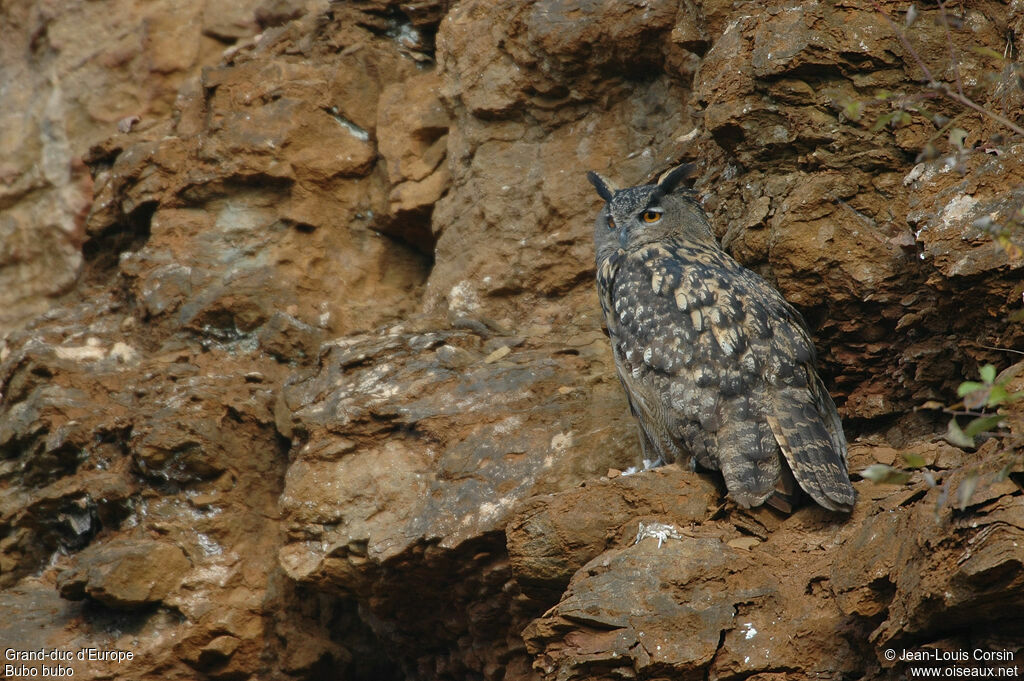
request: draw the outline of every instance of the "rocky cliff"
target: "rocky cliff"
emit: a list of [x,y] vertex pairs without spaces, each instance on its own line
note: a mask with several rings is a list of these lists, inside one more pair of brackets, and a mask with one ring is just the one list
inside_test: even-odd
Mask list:
[[[891,2],[429,1],[19,2],[0,7],[11,37],[0,50],[5,74],[0,195],[2,330],[0,353],[0,633],[7,678],[72,670],[75,678],[188,679],[900,679],[908,672],[888,651],[941,649],[962,668],[1024,661],[1024,506],[1019,475],[1023,415],[1017,406],[975,452],[942,439],[958,384],[988,362],[1004,369],[1019,358],[1024,270],[1015,227],[1024,221],[1024,141],[1008,126],[1023,116],[1024,6],[992,0],[908,8]],[[592,218],[600,203],[583,175],[590,168],[630,185],[686,160],[698,164],[696,184],[726,250],[775,284],[806,315],[848,434],[854,473],[878,462],[909,470],[909,480],[886,486],[858,479],[859,503],[848,520],[809,506],[789,515],[733,507],[715,478],[671,466],[626,476],[640,454],[593,294]],[[979,649],[990,659],[956,660]]]

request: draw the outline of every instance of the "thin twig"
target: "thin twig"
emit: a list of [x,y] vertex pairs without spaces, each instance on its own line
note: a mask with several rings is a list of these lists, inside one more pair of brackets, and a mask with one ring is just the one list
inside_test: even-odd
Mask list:
[[931,137],[927,140],[926,144],[932,143],[944,135],[952,126],[965,114],[961,113],[952,118]]
[[983,107],[967,97],[954,92],[945,83],[930,83],[929,87],[949,98],[973,109],[977,111],[1010,129],[1018,135],[1024,136],[1024,129],[1002,116]]
[[951,63],[953,67],[957,90],[961,97],[964,96],[961,78],[959,70],[959,61],[957,57],[950,29],[945,7],[945,2],[942,0],[938,0],[942,20],[947,40],[947,45],[950,52]]
[[888,23],[895,33],[900,41],[922,71],[927,88],[939,93],[948,98],[970,108],[975,110],[1008,128],[1019,135],[1024,136],[1024,129],[1006,118],[983,107],[961,93],[953,91],[947,84],[937,81],[930,70],[910,43],[903,32],[888,15],[876,0],[872,0],[872,4]]
[[993,414],[989,413],[972,411],[961,411],[950,408],[943,408],[942,411],[947,414],[955,416],[962,416],[978,418],[986,416],[990,416]]
[[1005,348],[993,346],[986,345],[979,343],[975,342],[974,344],[975,346],[990,350],[1006,352],[1024,355],[1024,351],[1017,350],[1009,348]]

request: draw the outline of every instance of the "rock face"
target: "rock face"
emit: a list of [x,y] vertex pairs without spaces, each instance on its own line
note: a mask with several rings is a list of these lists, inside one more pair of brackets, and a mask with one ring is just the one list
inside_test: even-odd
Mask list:
[[[24,678],[61,664],[83,679],[658,679],[907,678],[906,662],[887,658],[887,649],[1000,652],[956,665],[1012,666],[1024,652],[1020,406],[975,452],[944,443],[945,416],[919,407],[926,401],[954,402],[957,385],[988,362],[1005,368],[1024,339],[1017,313],[1024,293],[1019,243],[1023,143],[993,119],[934,94],[882,11],[906,27],[902,6],[773,1],[755,12],[725,2],[368,1],[352,2],[8,3],[0,16],[14,37],[0,49],[7,80],[0,190],[0,602],[0,640],[13,651],[59,651],[49,659],[14,658],[4,677]],[[643,181],[684,160],[698,163],[697,189],[727,250],[772,281],[806,315],[851,442],[851,468],[923,462],[903,486],[855,482],[861,498],[849,519],[808,506],[789,516],[726,504],[720,480],[672,466],[631,474],[640,450],[603,331],[593,286],[592,221],[599,202],[582,173],[592,168],[627,185]],[[936,77],[999,116],[1019,120],[1024,103],[1016,59],[1024,26],[1003,4],[950,5],[922,7],[906,38]]]
[[81,267],[86,218],[93,208],[93,179],[82,160],[89,148],[121,128],[148,127],[172,114],[179,88],[205,65],[215,64],[226,47],[258,30],[257,0],[239,0],[214,9],[201,2],[119,0],[101,4],[79,0],[57,3],[22,0],[6,4],[0,14],[10,35],[0,50],[6,81],[0,109],[4,132],[0,140],[0,207],[0,333],[7,332],[47,309],[50,300],[71,290]]
[[58,575],[58,587],[62,596],[70,600],[80,600],[87,596],[110,608],[127,610],[162,601],[173,590],[177,588],[181,579],[192,565],[178,547],[158,541],[134,541],[122,539],[113,539],[105,543],[92,545],[78,554],[74,568]]

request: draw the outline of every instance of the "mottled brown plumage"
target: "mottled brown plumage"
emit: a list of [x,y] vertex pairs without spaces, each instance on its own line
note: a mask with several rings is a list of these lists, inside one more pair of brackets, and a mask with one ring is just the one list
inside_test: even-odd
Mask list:
[[659,183],[616,190],[595,172],[587,175],[606,203],[595,223],[597,287],[618,371],[639,427],[644,459],[655,465],[691,458],[702,467],[721,471],[731,498],[746,508],[767,502],[786,509],[796,492],[793,480],[817,503],[830,510],[850,511],[856,498],[846,468],[846,442],[834,403],[816,372],[814,347],[799,313],[769,284],[725,253],[716,242],[704,213],[690,192],[675,188],[688,171],[685,167],[668,173]]

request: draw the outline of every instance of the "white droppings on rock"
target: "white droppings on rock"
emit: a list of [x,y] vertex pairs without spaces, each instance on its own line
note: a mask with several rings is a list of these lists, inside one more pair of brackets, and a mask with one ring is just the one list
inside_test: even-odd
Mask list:
[[494,426],[494,433],[502,435],[508,434],[519,428],[522,424],[523,420],[521,416],[513,415],[502,420]]
[[677,137],[675,141],[681,143],[685,143],[689,142],[694,139],[697,135],[699,131],[698,127],[694,127],[690,132],[680,136],[681,137]]
[[103,359],[107,354],[105,350],[101,345],[98,339],[91,337],[86,340],[85,345],[79,346],[67,346],[55,348],[55,352],[58,358],[76,361],[95,361]]
[[517,499],[514,495],[506,495],[493,502],[484,502],[479,508],[479,518],[489,520],[501,513],[510,509]]
[[222,547],[214,540],[204,533],[197,533],[197,539],[199,544],[204,553],[209,556],[222,554],[223,550]]
[[572,446],[574,441],[573,436],[573,432],[569,431],[568,433],[559,433],[553,436],[551,440],[550,446],[553,452],[562,453]]
[[448,302],[449,310],[456,315],[463,316],[472,314],[481,309],[479,297],[476,291],[468,280],[464,280],[453,286],[448,295]]
[[919,179],[929,179],[934,173],[934,167],[932,164],[924,163],[919,163],[903,178],[903,186],[908,186]]
[[972,196],[966,194],[955,197],[948,202],[940,214],[940,218],[945,225],[957,224],[966,219],[972,212],[978,201]]
[[642,521],[638,525],[638,530],[634,544],[637,544],[645,538],[657,538],[659,549],[667,539],[681,540],[682,536],[674,525],[657,522],[646,523]]
[[138,359],[138,352],[131,346],[118,340],[111,348],[107,356],[123,364],[132,363]]

